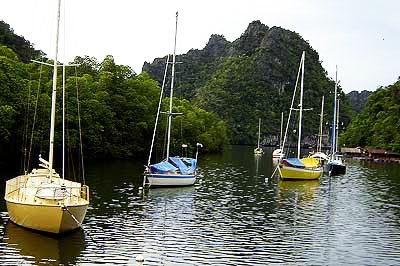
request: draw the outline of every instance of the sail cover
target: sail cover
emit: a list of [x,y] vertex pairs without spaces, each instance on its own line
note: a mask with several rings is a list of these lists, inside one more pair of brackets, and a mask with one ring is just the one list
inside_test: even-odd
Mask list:
[[282,162],[286,162],[287,164],[295,167],[303,168],[306,166],[297,158],[286,158],[288,159],[283,159]]
[[175,167],[175,166],[170,163],[166,161],[162,161],[162,162],[155,164],[151,165],[151,172],[154,173],[165,173],[171,171],[175,171],[179,169]]
[[191,158],[173,157],[169,157],[169,159],[172,163],[176,165],[182,174],[192,174],[196,169],[197,163],[196,159]]

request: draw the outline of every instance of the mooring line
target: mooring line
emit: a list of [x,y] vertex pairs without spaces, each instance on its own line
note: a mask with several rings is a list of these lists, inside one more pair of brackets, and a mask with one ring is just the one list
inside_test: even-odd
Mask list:
[[81,227],[84,232],[86,232],[88,237],[94,242],[97,247],[98,245],[98,244],[95,240],[90,234],[88,230],[85,229],[82,223],[80,223],[70,210],[69,210],[67,206],[63,205],[62,208],[64,210],[68,212],[66,213],[69,213],[72,218],[77,224],[80,228]]

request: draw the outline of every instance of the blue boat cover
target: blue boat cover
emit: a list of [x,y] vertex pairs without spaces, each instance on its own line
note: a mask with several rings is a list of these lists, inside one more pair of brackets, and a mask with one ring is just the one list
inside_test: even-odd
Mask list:
[[298,167],[304,168],[306,166],[297,158],[288,158],[284,159],[287,163],[293,166]]
[[169,160],[180,170],[181,174],[191,174],[195,171],[197,166],[197,162],[196,159],[191,158],[173,157],[169,157]]
[[173,165],[167,161],[163,161],[161,162],[156,164],[150,165],[151,173],[155,174],[157,173],[161,173],[159,174],[165,173],[171,171],[175,171],[179,169],[177,168]]
[[330,161],[326,164],[330,165],[334,165],[343,166],[343,164],[339,162],[335,161]]

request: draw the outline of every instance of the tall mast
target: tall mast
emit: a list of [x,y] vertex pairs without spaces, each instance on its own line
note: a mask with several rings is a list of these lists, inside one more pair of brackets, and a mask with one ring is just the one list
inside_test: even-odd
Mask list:
[[336,67],[336,75],[335,80],[334,97],[334,104],[333,113],[332,130],[332,145],[331,149],[332,157],[336,150],[336,122],[337,100],[337,65]]
[[299,114],[298,137],[298,143],[297,158],[300,159],[301,142],[302,126],[302,121],[303,103],[303,93],[304,69],[305,53],[304,50],[302,55],[301,62],[301,66],[302,70],[300,96],[299,110]]
[[339,109],[340,101],[341,100],[337,99],[337,104],[336,121],[336,137],[335,148],[335,152],[339,151],[338,150],[338,142],[339,126]]
[[172,69],[172,74],[170,92],[170,100],[168,118],[168,127],[167,144],[166,157],[168,160],[170,149],[170,138],[171,130],[172,114],[172,110],[173,94],[175,69],[176,55],[176,46],[177,34],[178,16],[178,12],[176,12],[176,25],[175,29],[174,48],[173,52]]
[[285,113],[281,112],[281,123],[280,134],[279,145],[282,150],[283,150],[282,143],[283,145],[282,141],[284,140],[282,139],[283,133],[283,118],[284,114]]
[[54,139],[55,117],[56,97],[57,77],[57,73],[58,51],[59,32],[60,16],[60,12],[61,0],[58,0],[57,22],[56,36],[55,55],[54,62],[52,94],[51,115],[50,135],[49,146],[49,162],[50,178],[52,175],[53,163],[54,143]]
[[65,65],[63,62],[62,69],[62,92],[62,177],[64,180],[65,176]]
[[324,96],[322,96],[321,110],[320,119],[319,137],[319,141],[317,149],[317,152],[321,152],[322,148],[322,140],[323,122],[324,106]]
[[258,141],[257,148],[261,147],[260,146],[260,130],[261,122],[261,118],[259,118],[259,122],[258,133]]

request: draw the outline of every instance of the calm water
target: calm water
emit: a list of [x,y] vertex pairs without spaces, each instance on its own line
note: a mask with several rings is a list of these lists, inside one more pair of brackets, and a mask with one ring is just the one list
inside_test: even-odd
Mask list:
[[[273,168],[270,149],[258,160],[253,154],[253,147],[233,147],[222,155],[200,157],[200,176],[193,187],[150,190],[144,198],[139,195],[138,188],[141,184],[142,163],[116,162],[105,166],[91,165],[87,171],[87,182],[90,186],[92,199],[84,224],[84,229],[60,239],[51,238],[22,229],[10,223],[0,224],[0,265],[42,265],[136,264],[134,258],[141,253],[145,259],[144,265],[400,265],[400,164],[367,164],[348,160],[348,173],[344,176],[330,178],[325,175],[320,181],[279,181],[275,178],[270,178]],[[1,198],[2,219],[6,220],[5,203]]]

